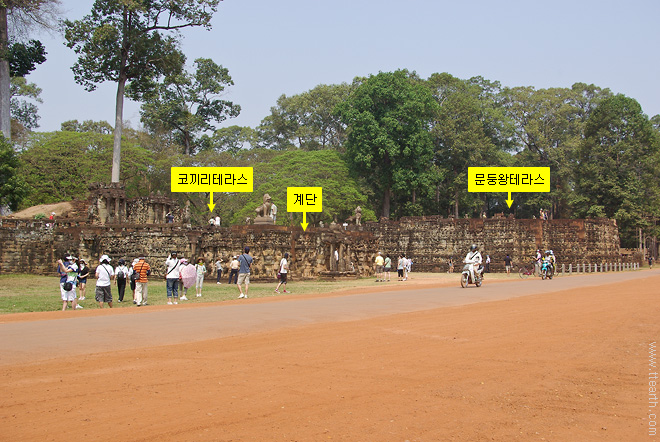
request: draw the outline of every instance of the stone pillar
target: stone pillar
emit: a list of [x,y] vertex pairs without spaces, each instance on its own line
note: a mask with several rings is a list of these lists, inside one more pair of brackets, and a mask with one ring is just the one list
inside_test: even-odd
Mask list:
[[113,211],[112,199],[109,197],[107,197],[106,200],[106,212],[107,214],[106,219],[106,223],[111,222],[112,222],[112,209]]
[[333,243],[331,243],[330,246],[330,271],[337,271],[337,260],[336,262],[334,251],[335,253],[335,247]]
[[339,254],[338,271],[343,272],[347,271],[346,270],[345,255],[345,248],[344,244],[339,244]]
[[569,275],[572,275],[572,269],[573,271],[572,266],[572,264],[569,264],[569,268],[568,272],[569,270]]
[[121,202],[119,198],[115,198],[114,201],[115,205],[114,212],[114,219],[115,223],[120,223],[122,222],[122,218],[120,212],[120,204]]
[[102,197],[98,197],[97,202],[97,206],[100,224],[103,225],[106,223],[108,214],[107,212],[107,208],[105,199]]

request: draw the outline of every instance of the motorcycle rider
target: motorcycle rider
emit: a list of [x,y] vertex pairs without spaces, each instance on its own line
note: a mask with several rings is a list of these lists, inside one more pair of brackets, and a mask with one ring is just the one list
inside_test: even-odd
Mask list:
[[548,250],[547,252],[552,270],[553,274],[556,272],[556,258],[554,254],[553,250]]
[[477,266],[476,271],[477,274],[481,275],[483,267],[481,266],[482,262],[482,257],[478,249],[476,244],[472,244],[469,251],[464,260],[464,263],[470,264],[470,273],[471,281],[474,282],[475,280],[475,265]]
[[546,265],[548,269],[548,274],[551,275],[554,271],[551,258],[550,257],[550,251],[546,250],[542,260],[542,264],[541,268],[543,269]]

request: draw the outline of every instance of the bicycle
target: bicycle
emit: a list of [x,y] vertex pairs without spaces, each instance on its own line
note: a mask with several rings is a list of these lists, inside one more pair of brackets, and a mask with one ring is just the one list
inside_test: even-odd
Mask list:
[[518,272],[521,279],[525,279],[535,274],[535,271],[536,261],[532,261],[530,265],[520,267]]

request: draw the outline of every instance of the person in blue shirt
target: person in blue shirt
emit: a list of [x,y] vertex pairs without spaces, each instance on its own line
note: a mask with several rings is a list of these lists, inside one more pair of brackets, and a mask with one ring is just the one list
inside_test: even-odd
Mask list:
[[[248,298],[248,291],[250,280],[249,281],[251,266],[253,262],[253,258],[249,254],[250,248],[246,246],[242,255],[239,255],[238,260],[240,265],[238,275],[238,279],[237,283],[240,293],[239,298]],[[242,285],[245,285],[245,291],[243,291]]]

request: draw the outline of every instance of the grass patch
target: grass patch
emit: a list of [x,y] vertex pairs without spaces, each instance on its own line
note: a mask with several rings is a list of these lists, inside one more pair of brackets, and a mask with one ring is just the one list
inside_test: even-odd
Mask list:
[[[0,314],[27,312],[52,311],[61,309],[62,305],[59,286],[59,276],[38,276],[26,274],[11,274],[9,275],[0,275]],[[290,281],[287,288],[295,294],[316,294],[361,287],[369,287],[374,285],[374,278],[364,278],[359,279],[336,281]],[[224,278],[221,285],[217,285],[215,279],[207,279],[204,284],[201,298],[196,298],[196,290],[194,286],[188,290],[188,300],[182,303],[219,302],[238,298],[239,293],[237,286],[227,284]],[[148,285],[148,302],[152,305],[162,305],[167,303],[165,280],[151,280]],[[285,295],[273,293],[277,283],[274,279],[273,283],[250,283],[249,298],[258,298],[280,296]],[[95,286],[95,279],[88,279],[86,294],[86,299],[79,303],[85,308],[99,308],[94,298]],[[132,291],[127,287],[124,302],[119,304],[117,286],[112,285],[113,304],[115,308],[134,307],[132,300]]]
[[[11,274],[9,275],[0,275],[0,314],[28,312],[53,311],[60,310],[62,306],[59,285],[59,276],[38,276],[26,274]],[[344,290],[381,286],[383,283],[375,283],[375,277],[331,281],[315,280],[298,281],[291,279],[287,288],[294,294],[322,294]],[[215,278],[205,280],[201,298],[197,298],[195,287],[191,287],[188,292],[188,301],[182,301],[183,304],[196,303],[220,302],[235,299],[240,295],[237,286],[227,284],[224,277],[221,285],[217,285]],[[441,283],[454,281],[459,284],[460,273],[411,273],[411,283]],[[152,305],[163,305],[167,303],[165,280],[157,280],[151,279],[148,285],[148,302]],[[249,298],[263,298],[286,295],[273,293],[278,281],[274,280],[269,283],[250,283]],[[79,303],[86,309],[99,309],[94,297],[96,279],[88,279],[86,299]],[[118,302],[117,288],[113,283],[112,290],[114,308],[133,307],[131,290],[128,286],[123,304]],[[486,279],[506,279],[506,274],[487,274]],[[397,283],[396,273],[392,273],[392,283],[384,285],[389,287]],[[509,278],[518,278],[513,273]]]

